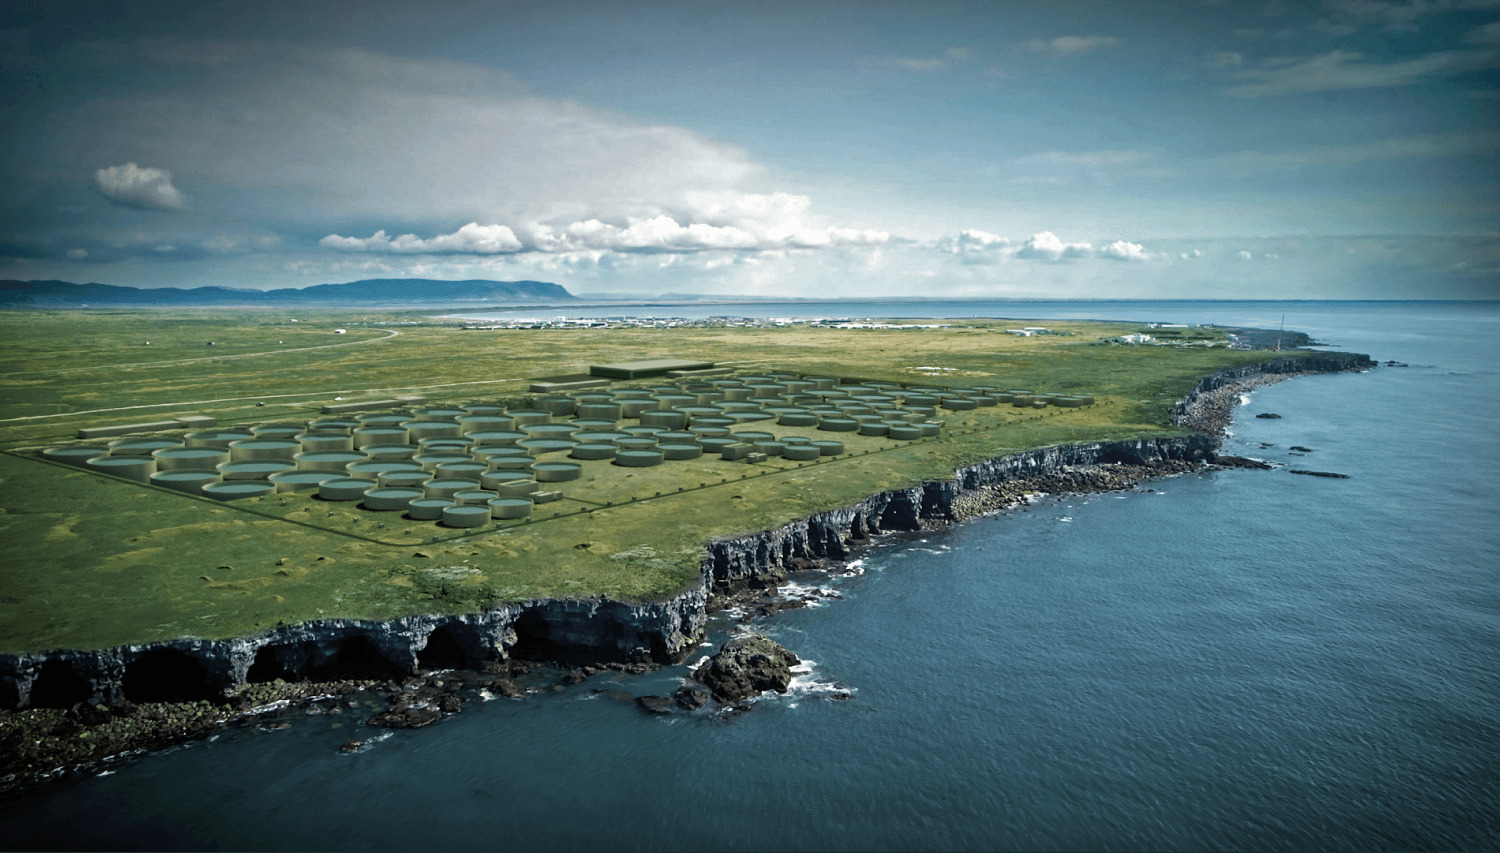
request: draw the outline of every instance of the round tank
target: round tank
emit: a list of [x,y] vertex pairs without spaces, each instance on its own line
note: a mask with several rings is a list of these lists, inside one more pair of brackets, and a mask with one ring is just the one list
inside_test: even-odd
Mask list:
[[369,413],[357,415],[356,420],[362,425],[368,427],[394,427],[405,421],[413,419],[412,414],[381,412],[383,413]]
[[665,460],[683,460],[699,458],[703,453],[703,447],[696,443],[672,443],[670,444],[662,444],[657,448]]
[[827,390],[835,388],[838,382],[837,378],[822,376],[809,376],[804,378],[813,384],[813,388],[817,390]]
[[957,411],[965,411],[977,408],[977,403],[973,398],[954,396],[944,399],[941,403],[941,408]]
[[535,482],[531,471],[521,471],[512,470],[508,471],[491,471],[480,475],[480,488],[496,492],[501,484],[520,481]]
[[375,511],[406,511],[413,500],[424,497],[424,490],[415,488],[395,487],[377,487],[366,490],[364,494],[363,504],[364,508]]
[[220,473],[216,470],[174,469],[166,471],[160,471],[151,475],[150,480],[152,484],[191,494],[202,494],[202,486],[220,481]]
[[579,463],[569,462],[539,462],[534,467],[535,479],[539,482],[564,482],[580,479],[582,467]]
[[612,459],[617,451],[617,447],[612,443],[580,443],[571,449],[569,455],[573,458],[583,460],[601,460]]
[[490,463],[491,468],[496,471],[516,471],[529,473],[532,469],[534,462],[533,456],[528,456],[493,458]]
[[303,451],[302,443],[296,436],[299,432],[284,436],[258,436],[254,438],[232,441],[228,447],[232,461],[259,461],[278,460],[291,462],[296,454]]
[[927,437],[938,435],[941,431],[941,424],[934,422],[925,422],[917,425],[921,432],[922,436]]
[[822,456],[837,456],[844,454],[844,446],[842,442],[830,440],[819,440],[812,443],[814,447],[818,448]]
[[819,421],[818,429],[823,431],[842,432],[853,432],[859,430],[859,422],[851,418],[824,418]]
[[708,426],[696,425],[689,427],[688,432],[692,433],[700,438],[713,437],[723,437],[728,435],[730,431],[727,427],[717,426]]
[[687,444],[696,444],[698,440],[698,436],[690,431],[665,431],[651,436],[660,444],[674,443]]
[[620,401],[620,418],[638,418],[643,412],[654,409],[658,406],[654,399],[646,398],[633,398]]
[[511,412],[510,415],[514,418],[517,429],[527,426],[546,423],[550,422],[551,418],[550,414],[545,411],[521,411],[519,412]]
[[156,470],[156,460],[150,456],[111,456],[105,455],[91,458],[85,461],[86,467],[104,474],[144,483],[150,482],[150,477]]
[[664,454],[657,450],[638,450],[622,449],[615,455],[614,464],[625,467],[650,467],[662,464]]
[[184,437],[184,445],[189,448],[203,447],[227,449],[232,441],[254,438],[253,434],[247,430],[225,429],[213,429],[187,433]]
[[665,429],[684,429],[687,424],[687,415],[681,412],[663,409],[644,410],[640,415],[641,425],[661,427]]
[[472,404],[467,404],[463,406],[464,411],[470,415],[493,416],[504,415],[505,409],[502,405],[483,403],[476,403]]
[[505,458],[520,458],[528,461],[530,457],[525,448],[512,445],[502,446],[482,446],[474,448],[471,452],[471,457],[477,461],[484,461],[492,465],[497,460]]
[[250,431],[256,438],[271,438],[292,439],[306,430],[302,425],[287,423],[276,423],[251,426]]
[[347,432],[341,433],[329,431],[299,433],[295,438],[299,443],[302,452],[335,451],[348,451],[353,449],[352,436]]
[[478,478],[480,474],[484,473],[490,469],[488,463],[469,461],[465,462],[453,462],[441,463],[436,466],[434,473],[437,477],[446,478]]
[[611,431],[615,429],[617,424],[617,420],[612,420],[581,418],[573,418],[568,422],[580,431]]
[[193,469],[210,469],[231,459],[230,452],[226,449],[210,446],[171,448],[154,451],[152,455],[156,460],[158,470]]
[[732,418],[721,416],[713,416],[711,417],[694,417],[690,419],[690,423],[694,426],[715,427],[722,427],[729,428],[738,422]]
[[202,488],[202,494],[207,497],[225,501],[270,495],[278,489],[277,484],[264,481],[244,480],[207,483]]
[[762,431],[743,430],[733,433],[731,437],[743,442],[752,444],[757,441],[766,440],[773,440],[775,437],[774,433]]
[[408,461],[427,471],[435,472],[438,465],[446,463],[469,462],[472,458],[468,454],[450,453],[423,453]]
[[755,449],[752,445],[739,442],[733,442],[719,447],[718,451],[723,459],[730,460],[737,460],[746,458]]
[[349,478],[370,481],[376,481],[381,474],[395,471],[410,470],[417,470],[419,466],[410,461],[398,460],[383,461],[379,460],[365,460],[358,462],[350,463],[345,469]]
[[1021,395],[1017,394],[1012,396],[1012,406],[1016,408],[1029,408],[1033,406],[1034,399],[1031,395]]
[[569,451],[579,443],[570,439],[548,438],[531,438],[522,440],[519,445],[527,449],[533,457],[554,453]]
[[333,472],[321,471],[290,470],[269,474],[268,481],[276,485],[278,492],[283,492],[307,490],[316,488],[328,480],[342,478],[341,474]]
[[628,426],[622,428],[618,431],[626,433],[633,437],[651,437],[661,432],[668,431],[665,427],[642,425]]
[[84,467],[89,459],[109,454],[111,450],[108,446],[96,445],[84,445],[82,446],[68,446],[48,448],[42,451],[42,455],[48,459],[66,464]]
[[573,414],[577,406],[577,401],[569,396],[550,396],[537,398],[535,402],[535,409],[542,411],[554,416],[565,416]]
[[419,443],[422,438],[443,437],[458,438],[461,434],[461,429],[458,423],[451,421],[421,420],[409,420],[400,425],[406,429],[409,437],[406,443]]
[[183,446],[182,442],[174,439],[156,438],[127,438],[110,442],[108,448],[108,454],[118,456],[150,456],[154,451],[164,449]]
[[739,443],[734,439],[727,436],[717,437],[707,437],[700,439],[699,445],[704,452],[718,454],[722,453],[723,448],[730,445]]
[[460,416],[457,421],[463,434],[467,435],[478,432],[499,431],[511,430],[514,426],[514,419],[509,417],[494,415],[471,415]]
[[410,443],[411,437],[406,429],[398,426],[368,426],[355,429],[352,433],[353,448],[359,449],[371,445],[404,445]]
[[449,406],[427,408],[418,410],[418,414],[421,420],[428,421],[453,421],[467,414],[467,409]]
[[1049,401],[1039,398],[1033,398],[1032,407],[1036,409],[1041,409],[1047,407]]
[[773,440],[760,440],[753,444],[755,451],[764,453],[769,457],[781,457],[787,446],[784,442]]
[[308,426],[308,431],[331,432],[342,432],[347,435],[354,429],[362,425],[359,421],[351,419],[325,419],[311,422]]
[[367,458],[364,453],[357,451],[322,451],[318,452],[295,454],[294,460],[299,470],[310,471],[326,471],[343,473],[349,464],[356,462],[363,461]]
[[480,488],[458,492],[452,498],[457,505],[487,505],[489,501],[498,497],[496,492]]
[[969,398],[979,407],[993,407],[998,403],[994,398],[987,395],[980,394],[978,395],[973,395]]
[[474,443],[466,437],[454,438],[440,438],[430,437],[419,440],[419,446],[422,452],[451,453],[468,453],[469,449]]
[[567,438],[579,431],[578,427],[570,423],[550,423],[548,424],[541,424],[524,427],[522,431],[532,438]]
[[252,480],[265,480],[274,474],[285,472],[295,471],[296,467],[294,463],[272,460],[267,461],[254,460],[250,461],[233,461],[221,464],[217,466],[223,481]]
[[420,487],[433,478],[431,474],[422,470],[386,471],[377,475],[376,481],[379,486],[386,487],[396,487],[415,488]]
[[822,452],[816,447],[809,444],[797,444],[797,445],[787,444],[782,454],[787,460],[798,461],[810,461],[818,459]]
[[429,480],[423,487],[428,497],[451,498],[459,492],[477,489],[481,487],[481,483],[477,480],[471,479],[446,478]]
[[575,433],[571,438],[580,443],[590,443],[594,444],[611,443],[618,439],[633,437],[629,433],[613,431],[591,431]]
[[451,500],[440,498],[418,498],[409,503],[407,515],[414,520],[436,520],[441,519],[443,510],[456,504]]
[[529,499],[521,497],[508,497],[504,498],[496,498],[488,502],[488,506],[493,519],[513,519],[529,517],[533,509],[533,502]]
[[514,445],[519,441],[527,437],[526,433],[517,431],[505,430],[488,430],[470,433],[466,436],[480,446],[505,446]]
[[488,506],[458,505],[452,505],[442,509],[442,524],[449,527],[460,528],[471,528],[480,527],[488,523],[491,519],[491,510]]
[[383,444],[379,445],[367,445],[360,449],[365,458],[382,461],[407,460],[414,458],[419,453],[419,448],[409,444]]
[[644,436],[634,436],[626,438],[616,439],[613,444],[620,450],[650,450],[655,448],[658,443],[654,437]]
[[743,386],[727,387],[723,388],[723,402],[741,401],[745,401],[751,398],[752,392],[751,388]]
[[789,412],[779,415],[776,422],[781,425],[799,427],[812,427],[818,425],[819,419],[814,413],[802,411],[804,412]]
[[898,425],[888,425],[888,433],[889,437],[896,440],[914,440],[922,437],[922,432],[919,426],[908,424],[902,424]]

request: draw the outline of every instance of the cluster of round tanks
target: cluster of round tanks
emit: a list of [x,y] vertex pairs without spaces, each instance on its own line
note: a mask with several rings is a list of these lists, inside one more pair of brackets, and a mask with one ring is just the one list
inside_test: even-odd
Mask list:
[[102,444],[59,446],[42,451],[46,458],[135,481],[222,500],[262,496],[278,492],[313,491],[321,500],[354,502],[371,512],[404,512],[412,519],[438,521],[452,527],[477,527],[496,519],[527,518],[536,502],[558,498],[557,484],[581,479],[586,461],[608,462],[621,467],[650,467],[712,454],[729,461],[778,457],[802,463],[845,453],[843,440],[771,433],[766,427],[777,426],[909,441],[940,434],[939,410],[963,411],[1000,404],[1027,407],[1090,405],[1093,397],[982,387],[961,390],[902,386],[882,382],[843,383],[832,377],[771,373],[538,397],[527,410],[510,410],[491,404],[373,413],[301,423],[276,423],[192,431],[178,437],[128,437]]

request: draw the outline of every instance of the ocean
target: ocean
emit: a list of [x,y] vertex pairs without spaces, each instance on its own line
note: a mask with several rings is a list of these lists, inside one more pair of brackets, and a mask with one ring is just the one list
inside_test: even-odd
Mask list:
[[[654,718],[598,687],[635,695],[670,693],[688,673],[685,665],[642,676],[607,674],[520,701],[489,700],[428,728],[378,735],[352,715],[299,717],[285,730],[236,729],[0,806],[0,845],[7,849],[338,849],[703,850],[1500,850],[1500,306],[1494,303],[1116,302],[871,304],[714,306],[704,316],[1003,316],[1041,319],[1106,318],[1267,326],[1307,332],[1326,345],[1405,363],[1357,374],[1308,376],[1255,390],[1237,412],[1225,451],[1350,476],[1339,480],[1239,469],[1158,480],[1130,493],[1056,498],[871,549],[840,575],[797,578],[828,593],[813,607],[782,612],[755,623],[807,662],[792,691],[731,720],[693,713]],[[339,753],[347,739],[384,737],[363,753]],[[722,641],[737,625],[720,617],[712,640]]]

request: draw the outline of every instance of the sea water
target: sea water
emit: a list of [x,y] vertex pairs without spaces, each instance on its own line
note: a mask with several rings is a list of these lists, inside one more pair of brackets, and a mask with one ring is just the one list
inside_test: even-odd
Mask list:
[[[686,666],[637,677],[606,675],[522,701],[486,701],[427,729],[395,732],[359,754],[339,753],[344,740],[379,735],[352,717],[306,717],[285,731],[235,730],[11,803],[0,809],[0,843],[9,848],[209,849],[579,849],[1470,850],[1500,848],[1500,460],[1495,437],[1500,417],[1500,311],[1494,304],[1059,303],[1030,317],[1096,316],[1273,326],[1280,320],[1329,344],[1411,365],[1297,379],[1254,391],[1238,412],[1225,451],[1350,476],[1343,480],[1291,475],[1287,469],[1223,471],[1154,481],[1131,493],[1053,499],[871,550],[841,575],[798,579],[832,595],[755,623],[808,661],[793,691],[732,720],[699,713],[652,717],[595,687],[644,696],[676,689]],[[874,304],[863,314],[913,315]],[[721,619],[715,640],[736,627]]]

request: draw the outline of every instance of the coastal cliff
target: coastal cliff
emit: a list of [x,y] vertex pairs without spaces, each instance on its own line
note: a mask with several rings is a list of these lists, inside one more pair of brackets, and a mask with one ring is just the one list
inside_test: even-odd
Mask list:
[[1214,412],[1233,408],[1224,393],[1247,383],[1307,373],[1359,370],[1374,366],[1366,355],[1320,352],[1218,371],[1201,379],[1173,411],[1173,421],[1197,431],[1181,436],[1043,447],[959,468],[951,478],[876,494],[852,505],[812,515],[772,530],[716,540],[707,545],[697,586],[660,602],[633,603],[602,599],[546,599],[498,605],[477,613],[378,620],[328,619],[280,627],[256,636],[222,640],[190,638],[97,650],[52,650],[0,656],[0,708],[57,707],[118,701],[191,702],[216,699],[243,685],[277,681],[396,678],[422,668],[451,667],[513,657],[576,663],[666,663],[680,660],[697,646],[714,603],[744,592],[776,587],[792,571],[842,559],[877,534],[943,525],[1014,501],[1023,491],[1079,491],[1127,488],[1146,476],[1188,470],[1213,458],[1222,424]]

